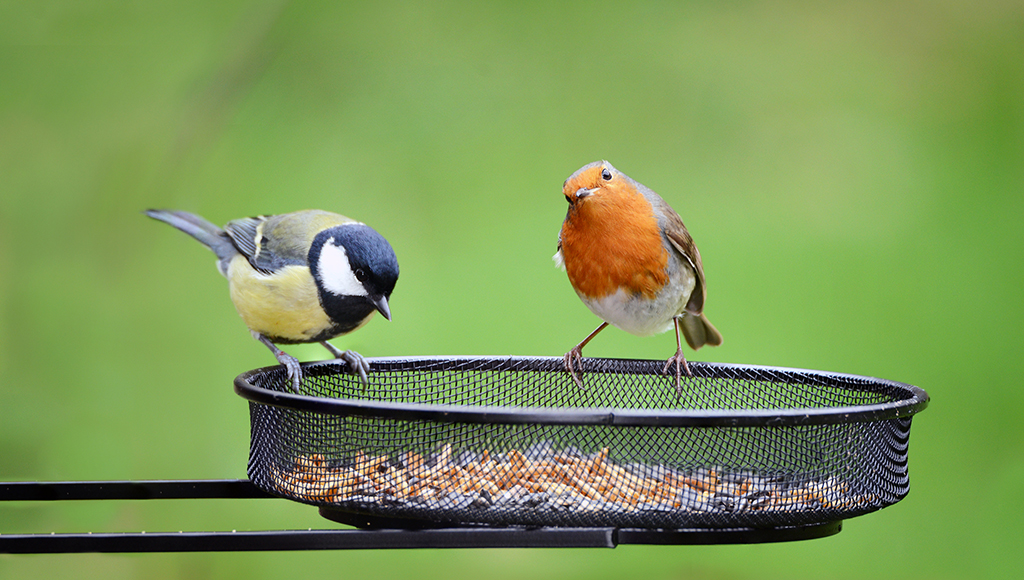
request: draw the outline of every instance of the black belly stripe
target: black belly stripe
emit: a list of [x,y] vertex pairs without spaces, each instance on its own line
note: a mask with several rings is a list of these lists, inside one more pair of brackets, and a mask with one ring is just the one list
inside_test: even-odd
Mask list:
[[276,337],[268,335],[263,335],[272,342],[282,344],[293,344],[319,342],[327,340],[350,332],[362,325],[366,320],[375,311],[375,307],[365,297],[357,296],[346,296],[340,297],[332,295],[325,296],[321,293],[321,305],[331,320],[332,324],[321,330],[315,335],[309,339],[297,340],[293,338]]
[[290,344],[311,343],[325,341],[350,332],[361,325],[372,312],[353,323],[341,324],[334,324],[326,328],[308,340],[302,340],[264,335],[270,341],[277,344]]

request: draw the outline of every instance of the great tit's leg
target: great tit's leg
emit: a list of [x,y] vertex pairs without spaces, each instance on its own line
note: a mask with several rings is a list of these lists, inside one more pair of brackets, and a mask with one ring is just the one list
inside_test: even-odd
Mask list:
[[302,377],[302,372],[299,361],[294,357],[286,353],[280,349],[272,342],[261,334],[252,330],[252,336],[257,340],[269,348],[280,364],[284,365],[288,371],[288,375],[291,380],[292,388],[296,393],[300,393],[300,388]]
[[598,327],[576,346],[563,356],[564,365],[578,387],[583,387],[582,381],[573,366],[574,362],[577,366],[581,366],[582,352],[583,347],[601,331],[608,326],[608,322],[604,322]]
[[351,350],[347,350],[343,351],[326,341],[322,341],[321,344],[336,358],[344,360],[352,368],[352,372],[359,375],[361,383],[366,387],[368,384],[368,374],[370,370],[369,362],[363,356],[356,352]]
[[679,317],[673,318],[677,343],[677,352],[667,360],[661,374],[667,374],[670,366],[675,362],[675,387],[677,394],[677,402],[682,395],[681,382],[681,373],[680,362],[685,372],[686,376],[691,377],[693,376],[683,353],[679,323],[680,325]]
[[321,341],[320,344],[330,352],[336,358],[343,358],[346,351],[339,349],[330,343],[326,341]]

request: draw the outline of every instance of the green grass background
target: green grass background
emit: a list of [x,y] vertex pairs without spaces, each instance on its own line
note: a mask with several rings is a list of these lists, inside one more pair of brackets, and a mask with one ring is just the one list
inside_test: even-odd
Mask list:
[[[402,266],[389,323],[380,319],[335,343],[368,355],[561,355],[598,324],[550,260],[565,208],[560,185],[578,166],[602,158],[659,192],[680,212],[702,251],[709,288],[706,312],[725,336],[724,346],[702,350],[691,358],[850,372],[908,382],[929,390],[933,404],[913,422],[910,496],[893,507],[853,520],[835,537],[789,544],[712,547],[621,547],[614,550],[499,550],[0,556],[0,578],[44,578],[537,578],[1005,578],[1019,573],[1022,541],[1019,520],[1024,464],[1021,388],[1024,183],[1024,5],[1020,2],[535,2],[509,3],[53,1],[0,3],[0,481],[245,477],[248,407],[230,388],[236,374],[274,362],[265,348],[249,338],[204,247],[139,212],[148,207],[186,208],[221,224],[236,217],[314,207],[338,211],[371,224],[392,242]],[[0,533],[211,530],[331,527],[310,506],[266,500],[0,504]],[[666,358],[674,349],[671,335],[642,339],[611,329],[586,349],[589,356]],[[323,357],[320,347],[291,348],[301,358]]]

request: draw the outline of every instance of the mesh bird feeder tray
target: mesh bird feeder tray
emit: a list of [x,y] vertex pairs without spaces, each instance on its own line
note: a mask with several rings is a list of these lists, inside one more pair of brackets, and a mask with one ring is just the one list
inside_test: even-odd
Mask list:
[[305,363],[301,396],[291,392],[283,367],[267,367],[237,377],[235,391],[250,401],[251,445],[248,474],[254,484],[266,492],[319,507],[324,518],[356,526],[397,528],[537,526],[554,527],[612,526],[633,529],[776,529],[841,521],[894,504],[908,494],[908,442],[912,416],[927,406],[928,394],[912,385],[853,375],[780,368],[690,362],[693,378],[682,377],[682,396],[677,396],[673,378],[662,374],[663,361],[603,359],[583,359],[582,388],[565,372],[561,358],[371,358],[370,384],[364,387],[342,362]]

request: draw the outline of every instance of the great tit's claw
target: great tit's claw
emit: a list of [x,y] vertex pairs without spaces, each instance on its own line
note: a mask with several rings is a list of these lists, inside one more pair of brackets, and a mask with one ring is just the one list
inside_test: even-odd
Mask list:
[[368,376],[371,367],[365,357],[354,351],[350,350],[342,351],[325,341],[321,343],[326,348],[337,358],[345,361],[350,367],[353,373],[359,376],[361,384],[365,387],[369,385]]

